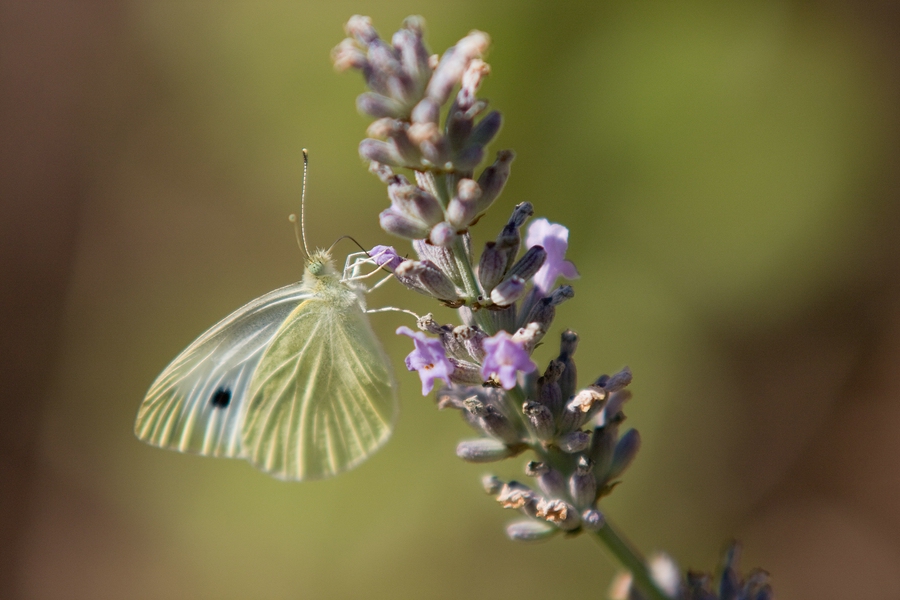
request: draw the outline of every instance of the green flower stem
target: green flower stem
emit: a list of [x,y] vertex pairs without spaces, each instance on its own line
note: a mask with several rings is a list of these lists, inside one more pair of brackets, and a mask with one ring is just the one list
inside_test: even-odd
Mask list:
[[467,298],[472,301],[477,301],[481,294],[480,287],[472,266],[468,258],[464,243],[461,236],[457,236],[452,248],[457,268],[462,276]]
[[666,594],[661,591],[653,581],[649,569],[645,560],[629,541],[619,534],[608,521],[601,529],[593,533],[598,539],[632,575],[634,584],[648,600],[672,600]]

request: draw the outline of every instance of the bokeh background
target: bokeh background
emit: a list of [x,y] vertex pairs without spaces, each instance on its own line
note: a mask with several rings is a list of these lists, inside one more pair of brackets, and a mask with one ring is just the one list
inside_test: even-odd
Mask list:
[[[900,77],[900,9],[890,0],[690,2],[218,2],[52,1],[0,3],[0,395],[0,598],[603,598],[616,567],[590,536],[527,546],[506,541],[502,527],[511,517],[481,492],[479,478],[487,469],[454,458],[455,442],[470,433],[455,414],[439,413],[401,363],[409,345],[391,333],[405,318],[391,313],[372,319],[399,371],[403,414],[391,443],[357,470],[330,481],[285,485],[240,462],[188,456],[146,447],[131,434],[134,415],[148,385],[175,354],[214,322],[257,295],[300,278],[303,263],[286,216],[299,209],[302,147],[312,150],[307,215],[312,243],[323,246],[348,233],[369,245],[394,242],[378,230],[376,215],[388,204],[383,187],[356,156],[367,122],[353,107],[363,87],[358,74],[335,74],[328,57],[351,13],[370,14],[385,37],[410,13],[426,16],[432,52],[442,51],[474,27],[492,34],[491,75],[482,92],[507,118],[494,150],[512,147],[518,154],[509,185],[495,208],[473,231],[479,243],[494,236],[514,203],[529,200],[540,214],[571,228],[570,256],[583,274],[554,326],[580,332],[579,368],[587,377],[629,365],[636,373],[628,423],[643,432],[644,448],[622,484],[602,506],[642,550],[667,549],[684,568],[712,569],[729,538],[744,540],[746,565],[769,569],[780,598],[900,598],[900,215]],[[430,310],[423,298],[388,285],[370,303]],[[496,469],[516,474],[523,460]]]

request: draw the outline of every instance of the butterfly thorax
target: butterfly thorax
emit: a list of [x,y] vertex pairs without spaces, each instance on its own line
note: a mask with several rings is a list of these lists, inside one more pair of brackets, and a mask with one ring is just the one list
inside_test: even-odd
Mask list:
[[362,305],[362,298],[355,288],[343,282],[340,275],[335,268],[329,252],[325,250],[317,250],[308,257],[303,280],[304,287],[314,294],[316,298],[324,301],[338,313],[355,303]]

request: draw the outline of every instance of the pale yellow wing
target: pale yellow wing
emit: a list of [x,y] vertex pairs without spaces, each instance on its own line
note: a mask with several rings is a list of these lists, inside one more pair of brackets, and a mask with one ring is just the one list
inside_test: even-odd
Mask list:
[[305,300],[287,319],[270,344],[257,368],[250,386],[249,403],[242,430],[246,456],[255,466],[281,479],[306,480],[328,477],[356,466],[387,441],[391,433],[398,409],[396,388],[390,364],[353,292],[346,288],[343,301],[336,302],[332,294]]
[[228,457],[243,457],[240,431],[241,423],[246,412],[247,389],[265,350],[285,320],[301,302],[312,295],[300,282],[271,292],[249,303],[228,316],[197,339],[172,361],[151,386],[139,409],[135,425],[135,434],[143,441],[161,447],[213,456]]

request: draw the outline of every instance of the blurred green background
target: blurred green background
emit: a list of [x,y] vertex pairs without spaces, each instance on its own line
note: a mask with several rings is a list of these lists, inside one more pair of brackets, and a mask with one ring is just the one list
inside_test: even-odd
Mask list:
[[[518,155],[504,196],[473,231],[478,245],[494,237],[515,203],[528,200],[540,215],[570,227],[570,257],[580,270],[575,299],[560,309],[552,336],[568,326],[580,333],[579,368],[585,378],[631,366],[635,374],[628,424],[643,433],[643,452],[603,509],[644,551],[668,550],[684,568],[713,569],[724,544],[734,536],[745,541],[745,564],[772,571],[779,598],[900,598],[900,410],[894,372],[900,352],[898,272],[898,11],[890,2],[376,2],[111,2],[3,3],[3,237],[4,399],[0,596],[14,598],[603,598],[616,565],[590,537],[523,546],[505,539],[506,513],[480,491],[479,476],[490,470],[455,459],[455,443],[471,433],[454,413],[439,413],[401,363],[409,344],[391,333],[405,318],[391,313],[372,319],[396,365],[402,393],[402,416],[391,443],[358,469],[334,480],[291,485],[272,480],[244,463],[163,452],[136,441],[131,430],[138,405],[153,378],[191,340],[239,305],[300,277],[304,265],[286,215],[299,209],[302,147],[312,152],[306,214],[311,244],[326,246],[341,235],[409,248],[377,229],[377,214],[388,204],[383,186],[367,172],[355,150],[368,122],[353,106],[363,86],[358,73],[335,74],[328,56],[350,14],[369,14],[384,38],[410,13],[426,17],[431,52],[441,52],[474,27],[492,35],[491,75],[481,92],[506,118],[493,150],[512,147]],[[389,284],[369,303],[433,310],[423,298]],[[524,461],[519,458],[493,471],[517,477]]]

